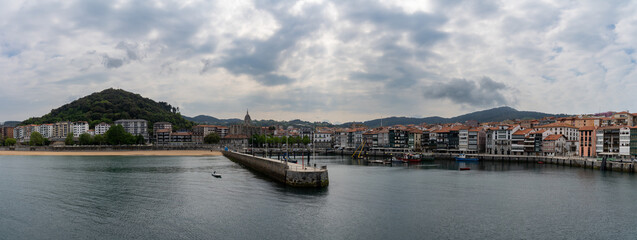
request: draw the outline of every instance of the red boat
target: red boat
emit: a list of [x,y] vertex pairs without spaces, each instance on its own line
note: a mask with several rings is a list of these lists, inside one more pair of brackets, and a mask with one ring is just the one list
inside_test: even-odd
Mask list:
[[416,154],[413,154],[407,153],[400,156],[398,156],[397,159],[405,163],[414,162],[420,162],[421,160],[421,159],[420,155]]

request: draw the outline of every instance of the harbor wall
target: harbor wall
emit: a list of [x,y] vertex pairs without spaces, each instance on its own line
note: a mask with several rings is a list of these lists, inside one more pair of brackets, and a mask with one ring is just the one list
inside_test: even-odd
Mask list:
[[[512,155],[500,155],[478,154],[467,154],[468,157],[476,157],[483,161],[517,162],[541,162],[544,164],[550,164],[562,166],[576,167],[609,171],[636,173],[637,171],[636,167],[637,162],[627,161],[606,161],[605,163],[595,158],[589,158],[573,156],[568,157],[556,156],[534,156]],[[437,153],[433,155],[438,159],[449,159],[453,160],[455,155],[444,153]]]
[[326,167],[317,168],[309,167],[303,167],[299,164],[287,163],[277,160],[270,159],[229,151],[222,151],[223,155],[233,161],[253,170],[263,174],[275,180],[290,186],[299,187],[325,187],[329,185],[328,171]]

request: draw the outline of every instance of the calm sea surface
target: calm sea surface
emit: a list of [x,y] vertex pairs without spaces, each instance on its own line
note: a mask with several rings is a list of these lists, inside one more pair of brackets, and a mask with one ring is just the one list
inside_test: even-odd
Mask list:
[[[223,157],[106,157],[0,156],[0,239],[524,239],[637,239],[637,177],[633,174],[604,172],[560,166],[493,162],[468,165],[472,171],[458,171],[456,162],[438,161],[414,165],[374,166],[340,157],[321,157],[316,163],[329,166],[330,187],[323,189],[297,189],[286,187],[245,169]],[[213,170],[224,177],[219,179],[210,176]]]

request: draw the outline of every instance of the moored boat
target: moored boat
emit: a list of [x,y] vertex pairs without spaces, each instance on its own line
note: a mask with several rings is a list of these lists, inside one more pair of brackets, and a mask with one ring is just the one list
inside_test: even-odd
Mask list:
[[464,154],[459,154],[459,156],[455,157],[455,160],[458,161],[479,161],[479,159],[477,158],[472,158],[468,157]]
[[406,153],[401,156],[398,156],[397,159],[405,163],[414,162],[420,162],[421,160],[421,156],[418,154],[417,154]]

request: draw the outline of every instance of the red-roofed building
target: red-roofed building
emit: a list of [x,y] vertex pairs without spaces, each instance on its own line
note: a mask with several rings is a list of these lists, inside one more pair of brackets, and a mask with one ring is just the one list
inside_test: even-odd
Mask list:
[[561,134],[554,134],[546,137],[543,141],[542,147],[542,151],[545,156],[563,156],[567,150],[566,149],[566,138]]
[[597,127],[595,126],[583,126],[578,129],[580,138],[579,156],[586,157],[592,157],[596,156],[596,133]]

